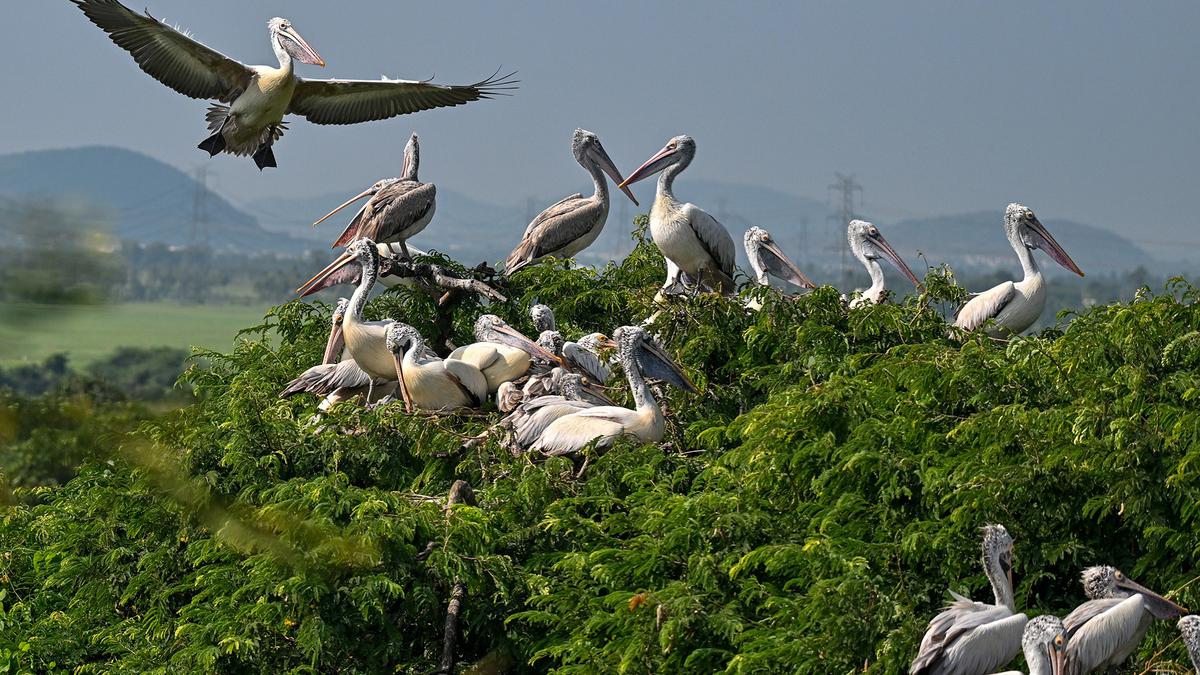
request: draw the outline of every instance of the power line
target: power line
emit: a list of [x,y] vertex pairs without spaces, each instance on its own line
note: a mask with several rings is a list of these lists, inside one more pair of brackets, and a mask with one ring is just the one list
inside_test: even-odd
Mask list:
[[840,248],[840,275],[844,278],[847,272],[847,253],[848,241],[844,231],[850,221],[855,219],[855,195],[858,195],[860,206],[862,202],[863,186],[859,184],[853,174],[843,174],[835,171],[835,182],[827,187],[829,191],[841,192],[841,201],[840,212],[837,216],[831,215],[829,219],[839,219],[838,225],[843,231]]
[[207,203],[208,191],[207,187],[208,179],[208,166],[201,164],[194,171],[195,186],[194,184],[192,219],[190,229],[189,244],[194,246],[200,243],[207,245],[209,237]]

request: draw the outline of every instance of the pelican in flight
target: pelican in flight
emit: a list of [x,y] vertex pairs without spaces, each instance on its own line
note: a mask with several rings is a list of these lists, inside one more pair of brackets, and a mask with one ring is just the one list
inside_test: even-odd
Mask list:
[[[815,284],[805,275],[800,270],[776,243],[770,233],[754,225],[745,232],[743,242],[748,259],[755,274],[755,279],[759,285],[770,286],[770,276],[806,289],[816,288]],[[752,298],[747,304],[754,311],[761,309],[761,302]]]
[[[1049,615],[1042,615],[1030,620],[1025,627],[1021,641],[1022,648],[1029,671],[1028,675],[1064,675],[1065,661],[1064,655],[1066,642],[1065,630],[1062,620],[1057,617]],[[1026,675],[1018,671],[1007,671],[997,675]]]
[[368,201],[361,207],[331,248],[347,246],[356,239],[367,238],[383,244],[398,243],[405,259],[410,259],[406,241],[423,231],[434,215],[436,204],[436,188],[434,184],[420,182],[418,178],[419,158],[419,138],[414,132],[405,146],[401,173],[399,177],[380,180],[364,191],[348,200],[314,223],[314,227],[359,200],[369,197]]
[[904,275],[920,290],[921,284],[917,277],[886,240],[878,228],[872,223],[861,220],[852,220],[847,227],[848,241],[851,251],[867,270],[872,282],[871,286],[848,303],[851,309],[868,304],[876,304],[882,301],[886,292],[885,281],[882,268],[878,261],[881,258],[885,259]]
[[465,362],[438,358],[427,346],[419,332],[410,325],[399,322],[393,322],[387,326],[385,340],[387,349],[393,354],[394,365],[400,391],[407,411],[411,413],[414,409],[442,411],[466,407],[478,407],[486,398],[488,391],[486,378],[477,368]]
[[957,313],[955,327],[970,331],[983,325],[990,319],[995,319],[994,325],[986,329],[988,334],[997,338],[1011,337],[1024,331],[1036,322],[1045,307],[1047,292],[1044,278],[1033,256],[1033,248],[1042,249],[1057,263],[1082,277],[1084,273],[1055,240],[1030,209],[1020,204],[1010,203],[1005,212],[1005,232],[1022,265],[1024,278],[1019,282],[1006,281],[986,291],[976,294]]
[[1154,619],[1167,619],[1181,616],[1187,613],[1186,609],[1126,577],[1122,572],[1110,566],[1094,566],[1084,570],[1081,577],[1085,592],[1090,599],[1071,612],[1064,620],[1068,638],[1066,651],[1067,671],[1070,675],[1081,675],[1117,667],[1137,648]]
[[615,182],[622,185],[622,190],[634,204],[639,204],[631,191],[623,185],[624,180],[605,150],[596,134],[582,129],[575,129],[572,141],[572,151],[577,162],[589,172],[594,182],[594,194],[586,198],[579,193],[569,196],[545,209],[529,223],[518,246],[509,255],[506,262],[505,274],[510,275],[522,268],[547,257],[562,258],[572,257],[593,243],[600,234],[607,218],[610,201],[605,173]]
[[663,287],[670,288],[681,282],[681,273],[696,284],[706,284],[725,293],[733,293],[735,245],[728,231],[714,218],[693,204],[678,201],[673,192],[673,181],[691,162],[695,154],[696,144],[690,136],[682,135],[675,137],[622,182],[621,188],[660,172],[655,200],[650,213],[650,229],[653,240],[666,259],[667,277]]
[[1180,631],[1182,639],[1187,649],[1194,668],[1196,669],[1197,675],[1200,675],[1200,616],[1192,615],[1181,617],[1177,625]]
[[597,450],[603,450],[612,446],[621,437],[631,437],[643,443],[658,442],[665,434],[665,419],[645,377],[660,379],[690,393],[699,392],[676,363],[655,342],[643,328],[636,326],[624,326],[614,331],[614,339],[620,361],[633,394],[636,409],[632,410],[618,406],[596,406],[560,417],[549,424],[530,448],[551,456],[571,454],[581,451],[593,441]]
[[147,13],[138,14],[115,0],[72,0],[92,22],[107,33],[115,44],[129,52],[142,70],[171,89],[192,98],[220,101],[210,107],[206,117],[211,135],[198,146],[212,155],[225,152],[236,155],[251,155],[259,169],[276,166],[272,146],[284,133],[286,126],[282,119],[287,114],[299,114],[315,124],[354,124],[439,107],[459,105],[501,94],[516,83],[508,76],[490,78],[469,86],[443,86],[424,81],[394,80],[306,80],[295,75],[295,62],[322,66],[326,63],[285,18],[273,18],[268,24],[270,41],[280,66],[248,66],[219,53]]
[[549,363],[558,364],[560,359],[526,337],[495,315],[485,314],[478,318],[474,327],[474,334],[477,342],[457,348],[446,359],[469,363],[483,373],[487,382],[487,394],[496,393],[501,383],[518,379],[528,372],[535,357]]
[[918,654],[910,668],[909,675],[986,675],[1011,661],[1021,649],[1023,631],[1027,622],[1027,615],[1015,613],[1012,578],[1013,539],[1002,525],[988,525],[983,528],[982,548],[984,571],[991,584],[995,600],[994,604],[976,602],[950,591],[955,601],[931,621],[921,642]]

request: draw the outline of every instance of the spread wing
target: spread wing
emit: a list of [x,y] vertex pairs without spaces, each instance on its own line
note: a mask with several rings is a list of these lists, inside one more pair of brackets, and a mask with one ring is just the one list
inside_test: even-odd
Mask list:
[[714,218],[706,212],[690,203],[683,206],[690,224],[702,246],[717,264],[721,272],[732,278],[734,273],[735,251],[735,244],[729,232]]
[[107,33],[116,45],[129,52],[139,67],[155,79],[181,94],[197,99],[214,99],[229,103],[244,91],[254,73],[250,68],[202,44],[176,29],[156,19],[148,13],[138,14],[114,0],[72,0],[95,25]]
[[503,76],[495,76],[471,85],[449,86],[420,81],[384,79],[378,80],[313,80],[299,79],[288,112],[301,115],[311,122],[319,124],[351,124],[384,119],[428,109],[460,105],[477,100],[492,98],[516,87],[511,73]]
[[978,294],[960,308],[956,316],[955,326],[965,330],[973,330],[983,325],[988,320],[996,317],[1015,295],[1015,284],[1011,281],[1006,281],[996,286]]
[[[1083,624],[1078,623],[1084,615],[1077,616],[1072,625],[1076,626],[1069,639],[1065,653],[1067,674],[1078,675],[1088,673],[1107,661],[1124,646],[1137,639],[1141,627],[1144,610],[1141,595],[1135,595],[1128,598],[1108,599],[1118,601],[1085,612],[1089,616]],[[1083,604],[1087,605],[1106,601],[1100,600]],[[1082,607],[1071,613],[1078,613]]]

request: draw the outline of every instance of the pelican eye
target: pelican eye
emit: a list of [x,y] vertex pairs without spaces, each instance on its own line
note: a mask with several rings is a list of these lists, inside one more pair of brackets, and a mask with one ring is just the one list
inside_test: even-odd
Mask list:
[[1061,635],[1057,636],[1056,635],[1054,642],[1056,646],[1062,646],[1063,642],[1063,639]]
[[1123,574],[1119,571],[1116,571],[1118,572],[1115,572],[1115,578],[1119,579],[1123,578]]

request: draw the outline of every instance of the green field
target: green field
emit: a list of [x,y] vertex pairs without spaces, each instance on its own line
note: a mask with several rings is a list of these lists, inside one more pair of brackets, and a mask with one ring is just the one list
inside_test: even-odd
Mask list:
[[57,352],[67,352],[75,366],[84,366],[122,346],[154,347],[165,346],[186,349],[194,345],[228,351],[238,330],[258,324],[266,308],[249,305],[187,305],[171,303],[131,303],[90,306],[28,305],[0,304],[0,365],[36,363]]

